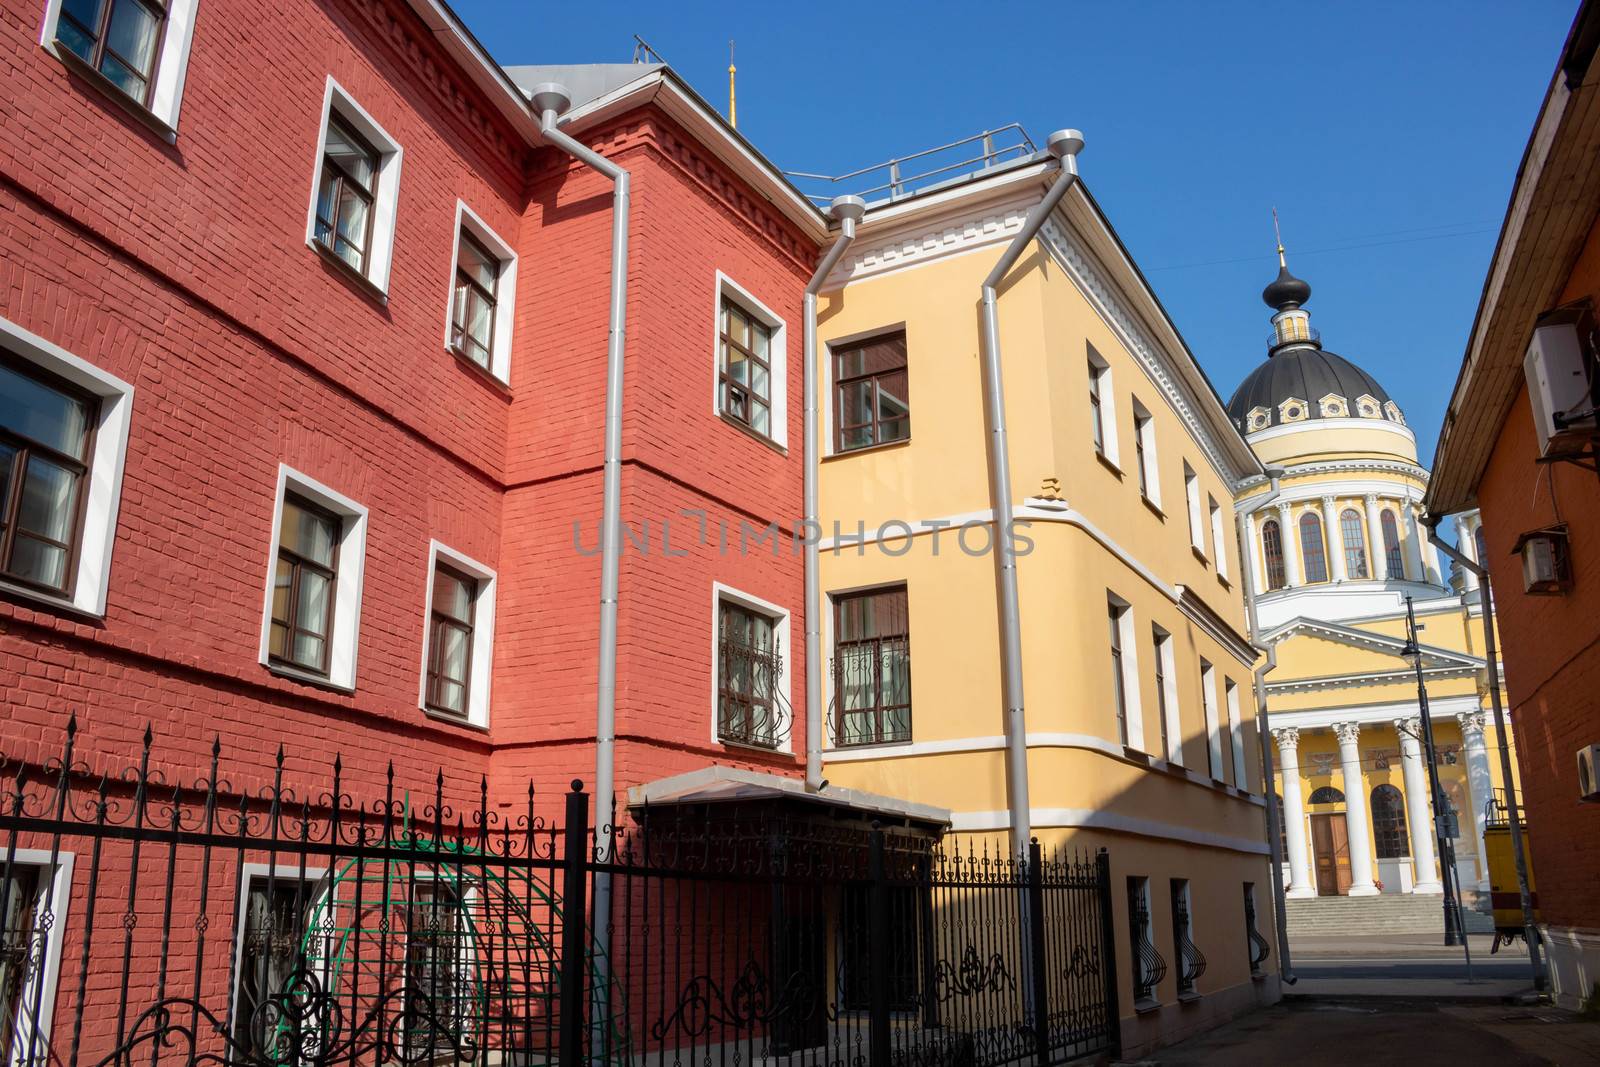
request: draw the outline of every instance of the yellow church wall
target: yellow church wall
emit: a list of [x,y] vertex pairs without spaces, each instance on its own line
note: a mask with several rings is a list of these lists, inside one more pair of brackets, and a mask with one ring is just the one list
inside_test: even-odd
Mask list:
[[1417,462],[1415,439],[1403,428],[1391,428],[1394,424],[1373,420],[1371,428],[1359,425],[1366,420],[1327,420],[1336,424],[1331,428],[1323,428],[1323,420],[1311,419],[1302,424],[1290,424],[1294,432],[1279,432],[1278,426],[1246,438],[1264,465],[1278,465],[1299,461],[1320,461],[1331,456],[1348,456],[1354,454],[1378,454],[1388,458],[1399,458]]

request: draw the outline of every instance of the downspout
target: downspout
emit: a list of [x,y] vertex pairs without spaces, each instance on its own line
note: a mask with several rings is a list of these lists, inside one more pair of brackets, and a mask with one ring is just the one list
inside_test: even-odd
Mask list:
[[1535,990],[1544,990],[1544,975],[1534,915],[1518,801],[1514,787],[1513,768],[1507,740],[1508,736],[1500,692],[1500,677],[1490,578],[1486,567],[1468,558],[1455,547],[1443,541],[1438,535],[1437,527],[1442,518],[1429,515],[1424,518],[1429,542],[1461,566],[1473,572],[1479,580],[1486,663],[1493,716],[1500,742],[1499,757],[1506,788],[1510,834],[1517,877],[1525,938],[1529,953]]
[[1046,150],[1059,161],[1060,175],[1037,205],[1029,211],[1020,230],[981,285],[984,407],[989,427],[988,458],[995,529],[991,547],[995,560],[1001,643],[1008,795],[1013,856],[1025,859],[1032,836],[1016,556],[1012,543],[1014,521],[998,324],[997,286],[1027,248],[1057,205],[1078,179],[1076,158],[1084,143],[1081,131],[1066,129],[1050,134]]
[[1288,935],[1282,867],[1283,862],[1279,829],[1282,820],[1273,783],[1275,773],[1270,732],[1270,720],[1264,677],[1277,666],[1275,645],[1262,646],[1261,642],[1254,584],[1255,559],[1253,541],[1247,534],[1250,517],[1276,500],[1281,492],[1281,482],[1284,472],[1281,468],[1267,468],[1270,491],[1255,500],[1248,509],[1238,513],[1237,524],[1244,592],[1251,645],[1264,655],[1264,661],[1253,670],[1253,685],[1257,706],[1258,741],[1262,767],[1265,813],[1277,938],[1280,977],[1285,984],[1293,985],[1298,981],[1293,972]]
[[[595,845],[598,854],[609,861],[614,826],[615,790],[615,720],[619,582],[621,543],[620,488],[630,191],[630,173],[557,128],[559,116],[571,106],[570,94],[558,83],[546,83],[535,87],[531,95],[543,140],[612,180],[614,184],[604,426],[603,499],[601,530],[601,582],[596,720]],[[595,982],[603,988],[609,947],[610,876],[596,873],[593,891]]]
[[862,198],[846,195],[833,200],[827,212],[839,222],[840,233],[824,255],[805,290],[803,319],[804,399],[804,516],[803,529],[805,583],[806,743],[806,790],[815,793],[825,785],[821,776],[824,729],[822,710],[821,623],[819,557],[820,526],[818,518],[818,470],[820,450],[817,437],[820,426],[816,340],[817,298],[823,284],[854,239],[858,222],[867,208]]

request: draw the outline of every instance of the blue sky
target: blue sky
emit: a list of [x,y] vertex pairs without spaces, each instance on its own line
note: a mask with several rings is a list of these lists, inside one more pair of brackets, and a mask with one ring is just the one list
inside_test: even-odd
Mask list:
[[628,61],[637,32],[711,102],[726,105],[727,40],[737,40],[739,129],[782,168],[840,173],[1015,120],[1040,141],[1052,129],[1075,125],[1086,133],[1083,174],[1225,400],[1239,380],[1264,357],[1268,313],[1258,294],[1275,273],[1270,208],[1279,208],[1292,269],[1315,287],[1309,308],[1327,346],[1373,372],[1406,411],[1427,461],[1461,357],[1516,168],[1576,6],[1575,0],[1423,3],[919,3],[861,6],[668,3],[511,4],[500,0],[455,0],[454,7],[502,64]]

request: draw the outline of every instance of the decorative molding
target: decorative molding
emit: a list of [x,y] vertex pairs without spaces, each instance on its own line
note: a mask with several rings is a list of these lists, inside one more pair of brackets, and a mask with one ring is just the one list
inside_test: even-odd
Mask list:
[[1341,747],[1346,745],[1358,746],[1361,723],[1353,721],[1343,721],[1332,726]]
[[1288,750],[1297,749],[1300,741],[1300,729],[1292,726],[1272,729],[1271,733],[1280,750]]
[[857,242],[829,278],[827,288],[850,284],[885,273],[980,249],[1009,239],[1021,230],[1030,203],[1037,199],[1031,194],[965,217],[946,215],[938,219],[900,227],[870,242]]
[[1487,715],[1480,710],[1478,711],[1457,713],[1456,717],[1462,730],[1464,741],[1467,747],[1482,747],[1484,743],[1484,733],[1488,720]]

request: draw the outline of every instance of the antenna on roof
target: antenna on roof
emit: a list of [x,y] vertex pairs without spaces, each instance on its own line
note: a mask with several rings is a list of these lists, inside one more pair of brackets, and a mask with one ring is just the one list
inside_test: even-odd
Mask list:
[[1278,214],[1274,205],[1272,212],[1277,249],[1276,249],[1280,263],[1280,267],[1286,267],[1285,254],[1285,249],[1281,239],[1281,233],[1279,222]]
[[730,62],[728,67],[729,87],[729,99],[728,120],[731,127],[737,129],[735,85],[736,66],[734,64],[734,40],[729,39],[729,52]]

